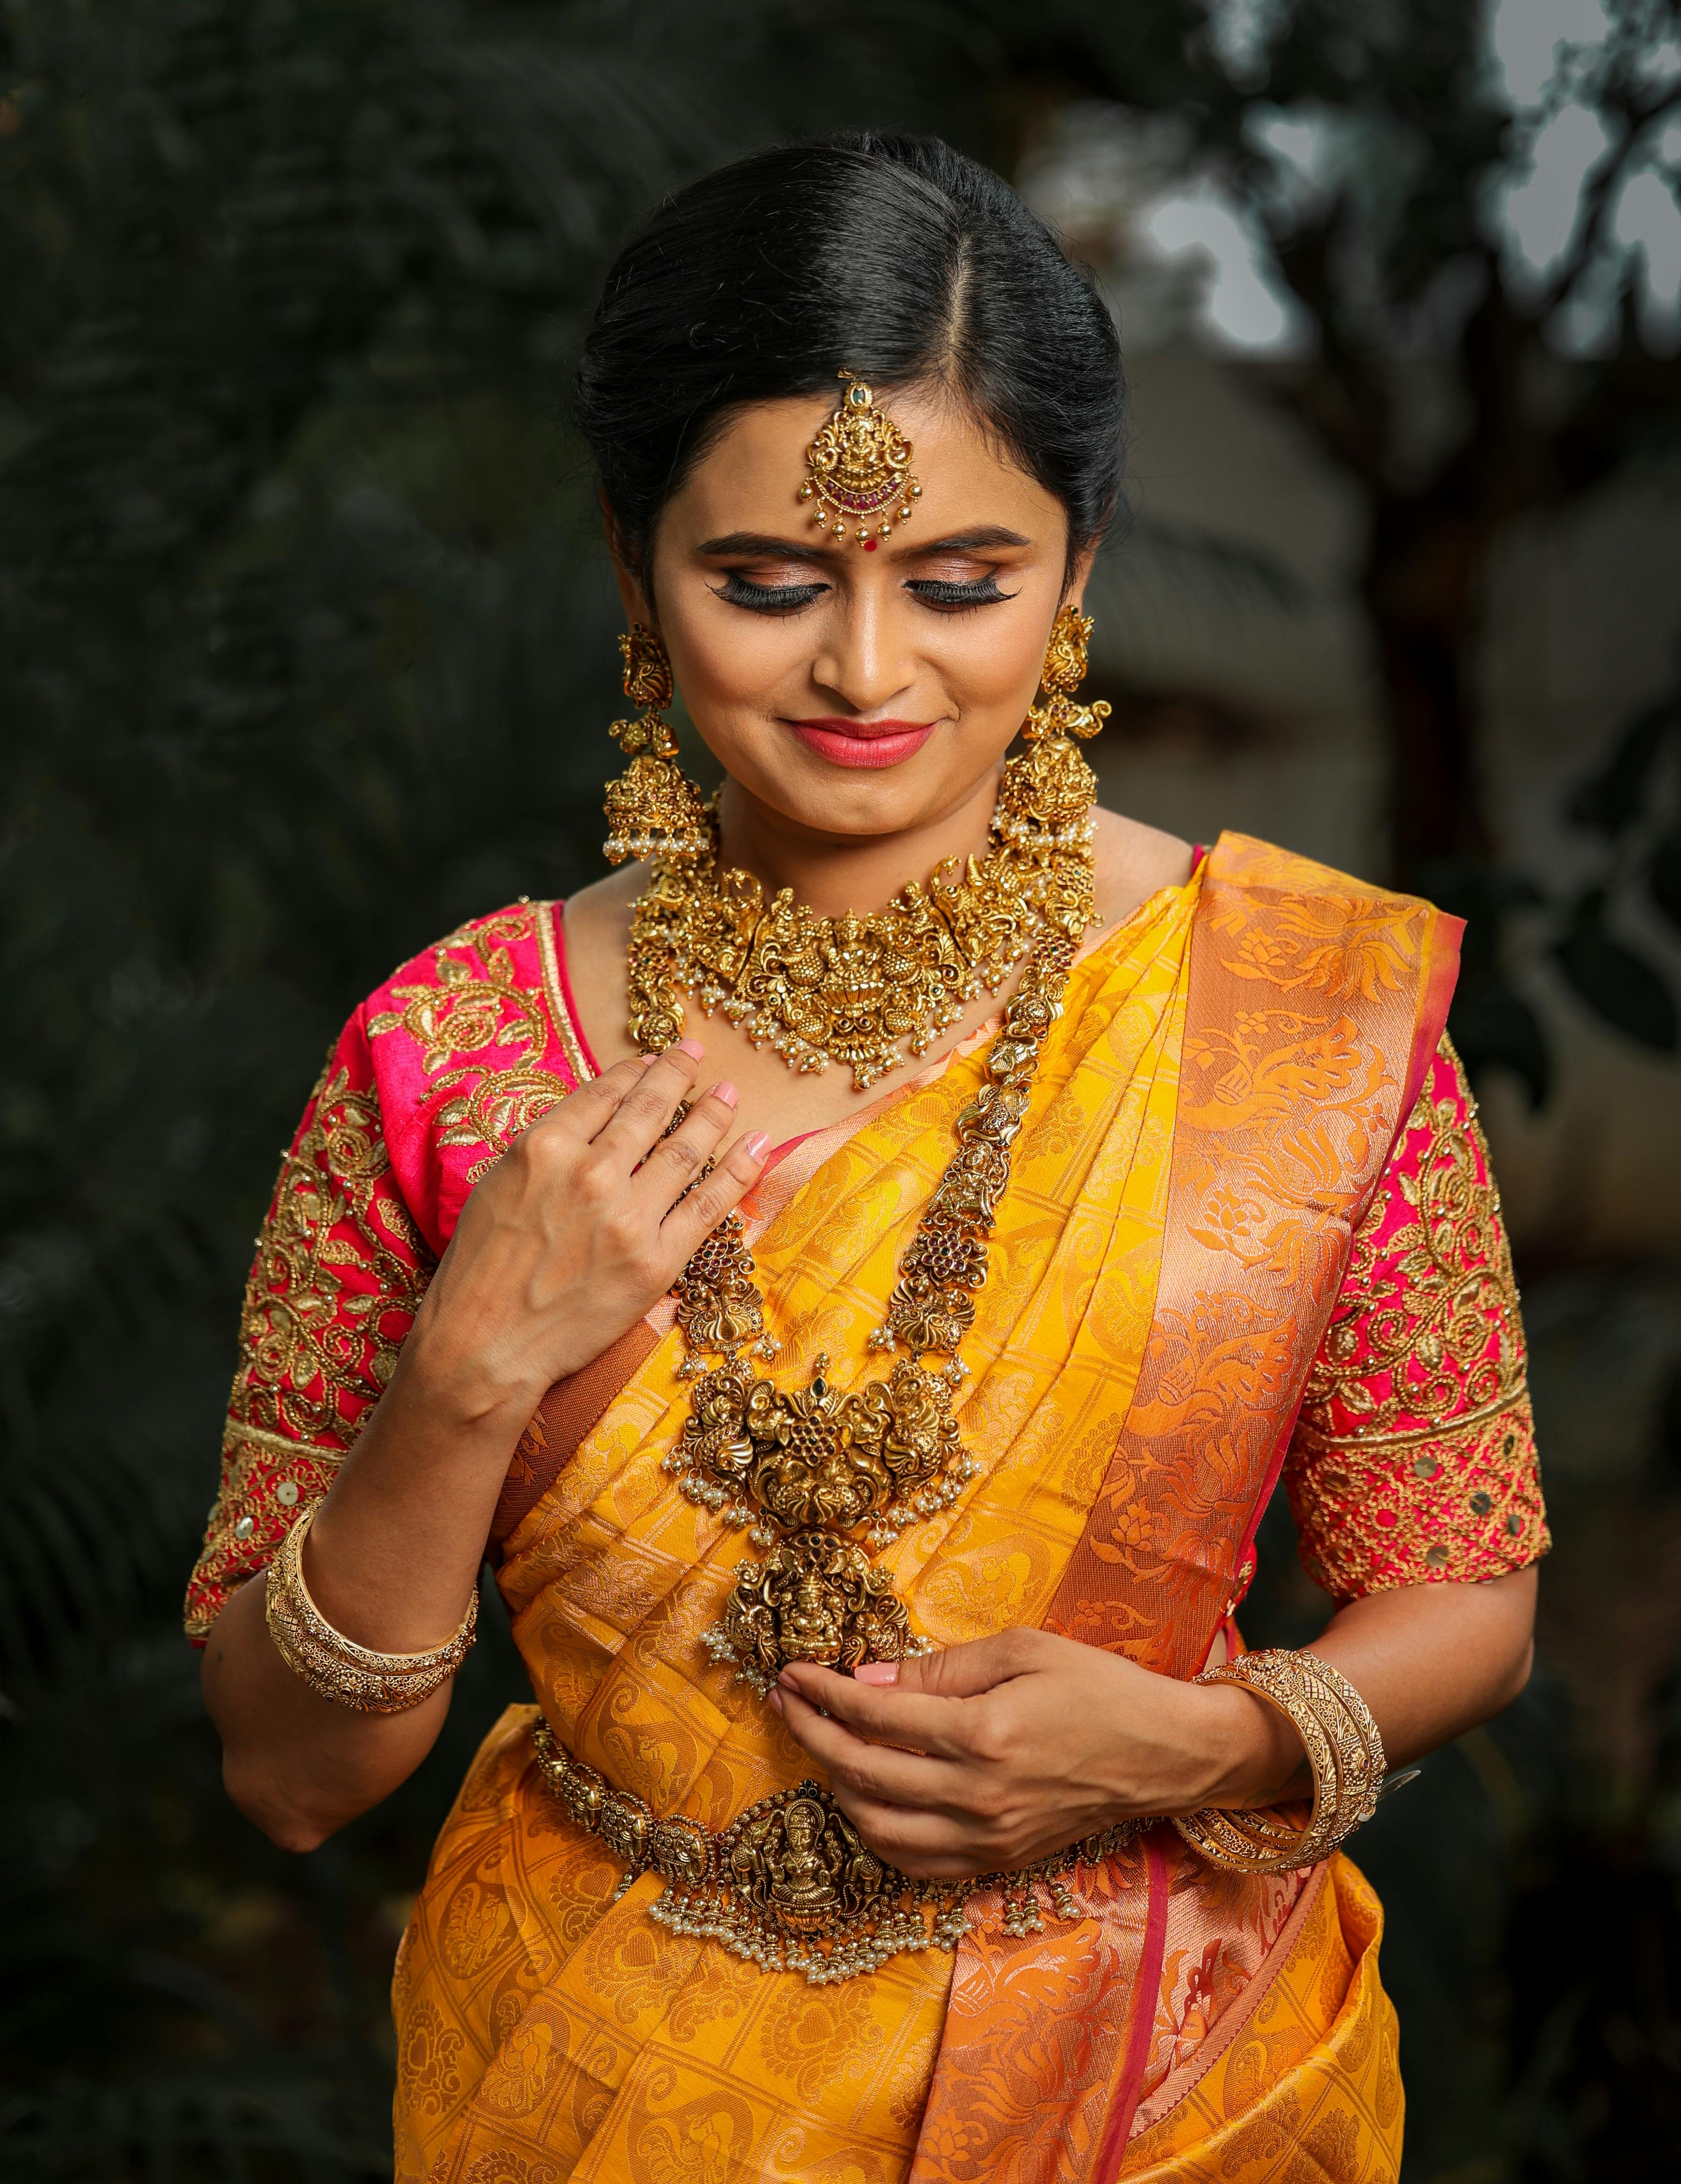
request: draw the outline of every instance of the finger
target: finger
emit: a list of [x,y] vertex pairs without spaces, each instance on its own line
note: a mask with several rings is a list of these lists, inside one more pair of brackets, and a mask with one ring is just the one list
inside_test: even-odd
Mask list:
[[595,1141],[602,1150],[624,1161],[628,1168],[640,1162],[671,1123],[680,1103],[690,1097],[704,1049],[698,1041],[685,1039],[664,1052],[642,1071],[599,1133]]
[[648,1202],[651,1218],[662,1219],[683,1192],[695,1182],[734,1119],[739,1095],[733,1083],[723,1079],[695,1103],[679,1127],[661,1138],[637,1172],[634,1187]]
[[703,1240],[738,1203],[762,1173],[769,1144],[767,1134],[758,1130],[737,1139],[717,1162],[711,1173],[697,1183],[666,1216],[661,1225],[662,1245],[675,1267],[683,1267]]
[[906,1747],[942,1758],[961,1760],[973,1757],[965,1733],[963,1702],[861,1680],[809,1663],[790,1663],[781,1673],[780,1689],[793,1691],[865,1740]]
[[785,1686],[781,1690],[783,1718],[797,1742],[828,1771],[832,1786],[887,1805],[940,1809],[950,1806],[958,1784],[954,1769],[945,1761],[863,1741]]
[[540,1135],[568,1136],[587,1142],[593,1139],[611,1121],[626,1096],[643,1081],[646,1059],[639,1057],[623,1061],[584,1084],[558,1102],[522,1134],[530,1138]]
[[1000,1858],[985,1842],[975,1839],[972,1824],[946,1814],[879,1802],[846,1791],[836,1791],[835,1802],[876,1856],[916,1879],[966,1880],[998,1869]]
[[950,1699],[976,1697],[1013,1679],[1044,1669],[1064,1642],[1047,1633],[1016,1628],[946,1649],[907,1658],[895,1664],[875,1664],[880,1668],[896,1665],[897,1673],[891,1685],[877,1688]]

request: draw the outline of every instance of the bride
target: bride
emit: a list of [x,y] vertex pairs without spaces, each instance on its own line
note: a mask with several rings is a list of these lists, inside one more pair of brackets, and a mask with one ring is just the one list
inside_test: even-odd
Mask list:
[[[1230,833],[1205,851],[1093,805],[1083,588],[1120,493],[1124,393],[1114,331],[1090,280],[997,178],[937,142],[859,136],[759,154],[662,205],[609,275],[577,384],[627,621],[623,771],[608,788],[611,875],[564,903],[521,900],[426,948],[358,1008],[332,1051],[283,1167],[248,1289],[221,1483],[187,1606],[233,1800],[281,1845],[307,1850],[401,1783],[434,1742],[472,1626],[486,1540],[535,1694],[491,1730],[443,1828],[396,1966],[398,2176],[485,2184],[603,2179],[1113,2180],[1395,2177],[1404,2107],[1373,1893],[1342,1849],[1394,1769],[1499,1709],[1523,1685],[1544,1530],[1516,1294],[1485,1149],[1444,1028],[1459,927],[1432,907]],[[1338,1605],[1311,1652],[1246,1653],[1238,1630],[1259,1516],[1282,1474],[1310,1568]],[[714,801],[684,778],[664,714],[677,691],[725,777]]]

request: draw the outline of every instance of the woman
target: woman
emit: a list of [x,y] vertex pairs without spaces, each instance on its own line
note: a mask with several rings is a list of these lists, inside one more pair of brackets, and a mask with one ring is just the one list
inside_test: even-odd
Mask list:
[[[491,1732],[441,1835],[396,1970],[398,2175],[500,2184],[578,2178],[1393,2178],[1402,2131],[1393,2015],[1377,1977],[1377,1904],[1338,1846],[1393,1769],[1498,1709],[1525,1681],[1542,1527],[1515,1293],[1484,1150],[1443,1025],[1456,959],[1453,920],[1237,836],[1208,854],[1091,805],[1082,590],[1118,495],[1123,390],[1113,328],[1089,281],[1002,183],[939,144],[860,137],[746,160],[667,203],[616,265],[586,346],[578,390],[627,615],[628,769],[608,793],[614,875],[561,905],[526,901],[466,925],[394,975],[346,1027],[286,1162],[249,1287],[221,1494],[188,1601],[232,1797],[280,1843],[310,1847],[405,1778],[438,1734],[488,1537],[536,1695]],[[1341,1604],[1311,1653],[1244,1656],[1235,1627],[1260,1513],[1282,1468],[1313,1569]],[[661,713],[674,682],[726,779],[713,808],[681,776]]]

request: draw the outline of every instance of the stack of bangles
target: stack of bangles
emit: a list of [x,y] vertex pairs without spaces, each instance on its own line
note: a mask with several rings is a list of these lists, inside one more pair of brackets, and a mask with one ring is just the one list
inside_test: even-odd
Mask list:
[[293,1524],[267,1574],[265,1616],[272,1641],[288,1666],[318,1696],[364,1713],[394,1713],[421,1704],[453,1679],[475,1639],[478,1601],[475,1589],[460,1627],[444,1644],[423,1652],[392,1654],[372,1651],[345,1637],[321,1614],[310,1594],[302,1570],[302,1549],[316,1512],[312,1508]]
[[1373,1814],[1384,1783],[1386,1763],[1380,1732],[1365,1701],[1343,1675],[1310,1651],[1263,1651],[1244,1654],[1198,1677],[1198,1684],[1236,1683],[1268,1702],[1291,1720],[1304,1746],[1313,1775],[1312,1809],[1304,1826],[1294,1828],[1261,1811],[1208,1808],[1173,1819],[1176,1829],[1209,1863],[1231,1871],[1274,1873],[1304,1868],[1326,1858]]

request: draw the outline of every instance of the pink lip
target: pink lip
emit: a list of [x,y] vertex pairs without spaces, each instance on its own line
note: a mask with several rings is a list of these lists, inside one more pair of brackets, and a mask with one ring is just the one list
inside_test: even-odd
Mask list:
[[917,723],[896,720],[866,721],[827,716],[786,723],[806,746],[835,765],[855,768],[885,768],[914,754],[933,733],[935,723]]

